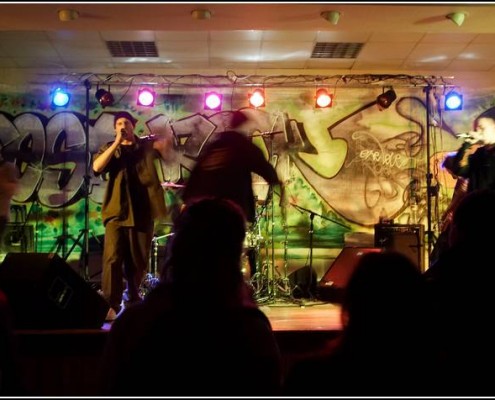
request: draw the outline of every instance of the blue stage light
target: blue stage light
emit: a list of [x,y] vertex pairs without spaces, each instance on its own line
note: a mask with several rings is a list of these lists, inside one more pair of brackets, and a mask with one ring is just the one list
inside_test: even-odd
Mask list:
[[453,91],[452,91],[445,95],[444,110],[448,111],[461,110],[462,110],[463,106],[463,96],[457,92]]
[[70,98],[70,94],[63,89],[61,88],[57,88],[53,91],[52,96],[52,105],[56,107],[65,107],[68,105]]

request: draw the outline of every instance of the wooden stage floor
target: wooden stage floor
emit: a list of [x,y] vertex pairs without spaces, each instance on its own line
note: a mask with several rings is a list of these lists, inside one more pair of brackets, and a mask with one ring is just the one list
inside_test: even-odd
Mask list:
[[[298,299],[293,302],[289,301],[277,301],[267,304],[263,304],[259,306],[271,322],[272,328],[275,332],[321,331],[325,332],[333,332],[341,330],[340,314],[340,305],[326,302],[302,299]],[[102,330],[109,330],[112,323],[104,323]]]
[[[21,369],[28,382],[29,396],[96,396],[97,373],[106,339],[112,323],[104,323],[101,329],[39,330],[19,330],[15,331],[20,358]],[[302,299],[293,301],[282,300],[260,305],[260,309],[266,314],[270,321],[281,350],[285,372],[297,360],[322,349],[328,341],[341,333],[340,314],[340,306],[336,304]]]

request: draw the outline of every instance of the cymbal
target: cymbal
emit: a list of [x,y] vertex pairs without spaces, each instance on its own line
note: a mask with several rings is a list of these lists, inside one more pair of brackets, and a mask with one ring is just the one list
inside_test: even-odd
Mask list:
[[162,182],[161,185],[164,188],[183,188],[186,186],[184,185],[178,184],[171,182]]

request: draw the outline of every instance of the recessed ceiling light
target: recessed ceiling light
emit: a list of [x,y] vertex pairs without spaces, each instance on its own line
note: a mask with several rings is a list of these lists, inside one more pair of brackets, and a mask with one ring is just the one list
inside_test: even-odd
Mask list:
[[71,9],[62,9],[58,11],[58,17],[60,21],[64,22],[77,20],[79,17],[79,13],[77,10]]
[[447,15],[446,14],[446,18],[451,20],[452,21],[458,26],[462,26],[463,23],[467,15],[467,13],[463,12],[454,12]]
[[196,9],[191,12],[191,14],[194,19],[203,20],[210,19],[211,17],[211,11],[210,11],[206,9]]

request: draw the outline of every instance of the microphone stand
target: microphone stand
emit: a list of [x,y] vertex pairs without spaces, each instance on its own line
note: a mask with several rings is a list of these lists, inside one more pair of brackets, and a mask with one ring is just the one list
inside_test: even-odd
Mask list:
[[310,249],[309,258],[309,275],[308,294],[310,299],[314,298],[312,291],[313,269],[313,240],[314,226],[313,221],[315,216],[322,218],[347,228],[349,227],[339,222],[332,219],[316,213],[310,210],[300,206],[294,203],[288,203],[292,206],[300,211],[304,212],[309,213],[310,222],[309,235],[309,251]]
[[[90,170],[90,160],[89,135],[89,110],[90,106],[89,97],[89,93],[91,86],[90,80],[85,80],[84,83],[86,90],[86,115],[84,127],[85,139],[85,171],[83,187],[84,185],[84,228],[80,230],[80,234],[76,239],[64,259],[67,259],[77,244],[81,247],[81,253],[80,264],[81,274],[86,281],[90,279],[88,263],[89,263],[89,200],[90,182],[91,178],[89,174]],[[80,239],[83,239],[83,245],[79,244]],[[96,236],[95,239],[99,242]]]
[[[19,238],[21,242],[21,249],[24,253],[28,251],[28,245],[25,230],[30,217],[34,208],[35,211],[35,227],[34,238],[32,238],[34,241],[33,246],[35,251],[37,251],[38,245],[37,246],[38,236],[38,228],[39,212],[38,198],[36,197],[31,204],[28,211],[22,219],[22,226],[20,226],[18,234],[19,234]],[[36,186],[36,193],[37,193],[42,183],[44,178],[42,176]]]

